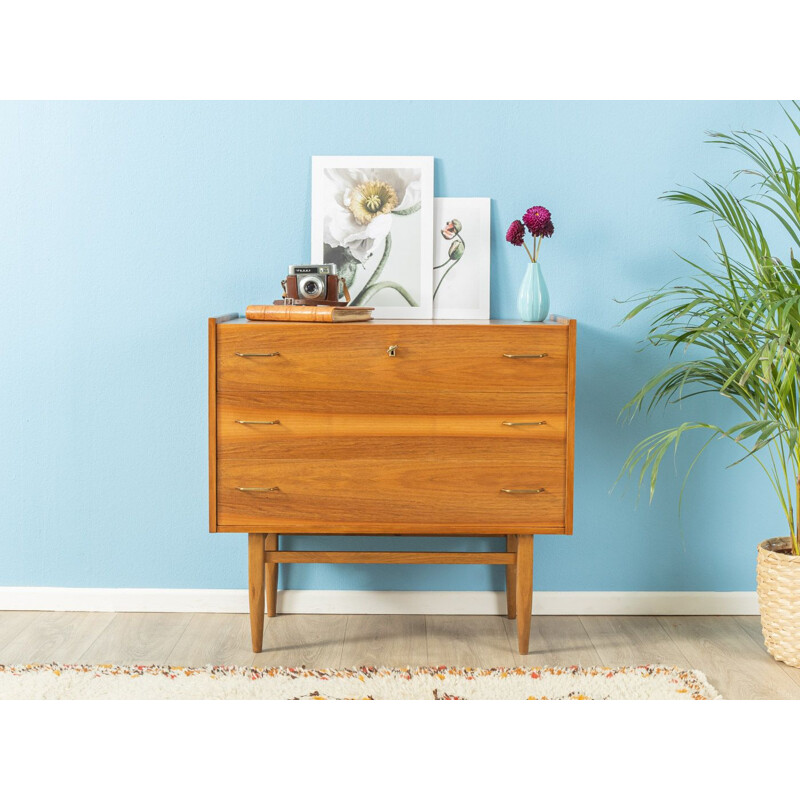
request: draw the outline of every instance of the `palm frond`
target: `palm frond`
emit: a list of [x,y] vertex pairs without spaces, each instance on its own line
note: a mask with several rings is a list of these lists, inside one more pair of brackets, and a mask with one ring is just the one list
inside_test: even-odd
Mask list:
[[[685,423],[646,437],[629,454],[617,480],[638,474],[639,489],[646,483],[652,498],[665,454],[676,451],[685,434],[704,430],[708,435],[692,461],[681,488],[681,502],[688,477],[703,452],[715,439],[726,438],[745,451],[730,467],[753,458],[767,474],[785,513],[795,554],[800,554],[800,509],[794,508],[800,453],[800,263],[790,248],[788,258],[774,256],[758,216],[765,214],[778,221],[793,245],[800,247],[800,169],[789,145],[758,130],[708,134],[710,142],[741,155],[748,163],[734,175],[750,178],[752,194],[740,195],[730,187],[701,179],[700,189],[681,188],[662,194],[663,199],[691,207],[695,212],[709,216],[715,227],[715,244],[706,241],[713,262],[706,266],[682,257],[691,272],[686,279],[671,282],[657,290],[631,298],[632,307],[622,322],[647,314],[652,315],[644,340],[647,345],[664,348],[672,361],[650,378],[621,410],[620,416],[626,419],[712,392],[723,396],[738,409],[742,420],[725,429],[709,421]],[[800,104],[794,102],[794,114],[783,108],[800,142]]]

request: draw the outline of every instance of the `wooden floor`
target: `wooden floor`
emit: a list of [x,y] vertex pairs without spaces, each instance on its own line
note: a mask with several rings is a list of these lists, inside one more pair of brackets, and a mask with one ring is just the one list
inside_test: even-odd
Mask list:
[[533,666],[617,666],[655,663],[701,670],[726,699],[800,699],[800,670],[775,662],[764,649],[758,616],[693,616],[681,617],[533,616],[530,655],[517,654],[515,622],[499,616],[452,616],[286,615],[266,620],[263,653],[251,653],[248,615],[231,614],[36,612],[0,612],[0,664],[41,663],[101,663],[199,666],[207,664],[322,667],[443,665],[483,667],[518,665]]

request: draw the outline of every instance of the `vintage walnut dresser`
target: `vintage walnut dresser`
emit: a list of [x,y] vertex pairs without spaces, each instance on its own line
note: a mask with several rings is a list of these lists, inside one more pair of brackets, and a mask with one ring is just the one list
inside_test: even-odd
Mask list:
[[[533,535],[572,533],[573,441],[576,321],[555,317],[541,324],[498,321],[423,321],[383,320],[335,325],[249,321],[234,315],[209,319],[209,455],[210,531],[249,533],[249,595],[253,650],[262,650],[265,597],[268,616],[275,616],[279,563],[438,563],[506,565],[508,617],[517,618],[519,652],[528,653],[532,599]],[[279,537],[293,534],[350,535],[504,536],[506,552],[309,552],[280,550]]]

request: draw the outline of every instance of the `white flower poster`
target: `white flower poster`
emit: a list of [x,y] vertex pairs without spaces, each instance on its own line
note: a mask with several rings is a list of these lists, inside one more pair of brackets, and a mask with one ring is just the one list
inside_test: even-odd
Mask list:
[[373,306],[375,318],[428,319],[432,317],[432,291],[430,271],[433,255],[433,157],[315,156],[312,160],[312,235],[311,258],[314,263],[334,263],[347,285],[353,306]]
[[443,319],[490,319],[490,198],[436,198],[434,202],[435,214],[434,224],[433,299],[433,317]]

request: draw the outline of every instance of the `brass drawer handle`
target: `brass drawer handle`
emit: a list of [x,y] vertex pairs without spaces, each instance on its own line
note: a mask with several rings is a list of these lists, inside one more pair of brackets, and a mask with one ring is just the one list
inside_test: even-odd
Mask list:
[[507,354],[503,354],[504,357],[514,359],[531,358],[538,359],[548,357],[548,353],[534,354]]
[[279,420],[266,421],[256,420],[240,420],[238,419],[234,421],[239,424],[248,425],[277,425],[281,424]]
[[280,491],[279,487],[237,487],[238,490],[242,492],[276,492]]
[[281,355],[279,352],[261,353],[247,353],[235,352],[235,355],[241,357],[273,357]]
[[500,491],[504,493],[513,494],[537,494],[545,492],[545,488],[533,489],[514,489],[502,488]]
[[529,422],[519,422],[503,421],[501,425],[513,427],[522,426],[542,426],[547,424],[547,421]]

